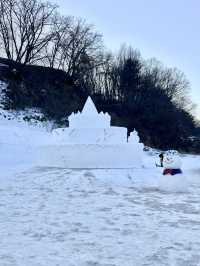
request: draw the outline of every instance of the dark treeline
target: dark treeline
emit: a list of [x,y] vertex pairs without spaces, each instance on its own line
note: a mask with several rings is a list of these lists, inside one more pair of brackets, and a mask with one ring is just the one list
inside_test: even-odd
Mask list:
[[1,59],[0,78],[8,82],[5,100],[5,109],[22,109],[28,107],[38,107],[42,109],[48,118],[52,118],[61,122],[69,113],[81,109],[88,95],[91,95],[98,109],[109,112],[112,117],[112,124],[128,127],[129,131],[137,129],[142,140],[147,145],[163,149],[173,148],[186,151],[199,152],[199,130],[192,115],[193,107],[189,97],[190,85],[183,73],[175,68],[167,68],[155,59],[144,60],[138,51],[130,47],[123,46],[117,55],[107,51],[103,45],[102,36],[83,20],[69,16],[61,17],[57,11],[57,7],[49,3],[32,0],[0,0],[0,34],[1,56],[8,59]]

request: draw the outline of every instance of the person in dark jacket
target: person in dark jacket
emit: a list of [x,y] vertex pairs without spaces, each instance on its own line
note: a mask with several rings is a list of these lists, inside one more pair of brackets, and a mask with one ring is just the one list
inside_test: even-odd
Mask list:
[[159,155],[160,161],[160,166],[163,167],[163,165],[164,153],[160,153]]

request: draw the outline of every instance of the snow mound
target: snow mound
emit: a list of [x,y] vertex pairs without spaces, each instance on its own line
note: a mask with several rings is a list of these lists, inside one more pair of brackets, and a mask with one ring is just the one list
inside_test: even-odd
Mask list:
[[[156,191],[160,193],[186,193],[190,192],[190,187],[192,184],[191,179],[189,182],[185,175],[168,176],[164,176],[160,175],[153,170],[149,174],[149,169],[132,169],[134,170],[126,169],[91,169],[89,170],[80,170],[76,171],[72,170],[68,170],[67,172],[71,177],[66,180],[66,182],[71,188],[75,188],[80,186],[90,190],[93,187],[105,187],[117,190],[117,189],[128,188],[137,189],[144,192],[151,191]],[[61,172],[67,170],[63,169],[60,169]],[[54,168],[55,170],[58,168]]]
[[[34,166],[35,157],[35,153],[38,145],[40,145],[48,140],[49,136],[49,130],[51,126],[50,122],[48,123],[35,121],[31,123],[23,119],[26,111],[20,112],[15,112],[4,110],[0,108],[0,171],[0,177],[6,177],[25,170],[33,166]],[[29,113],[33,113],[33,110],[29,110]]]
[[161,168],[156,168],[150,167],[150,165],[153,161],[151,157],[148,156],[144,161],[145,161],[145,165],[143,169],[140,169],[136,171],[129,172],[129,173],[131,177],[134,182],[134,186],[138,188],[138,189],[156,191],[171,193],[185,193],[189,192],[189,189],[193,182],[194,177],[188,171],[186,175],[184,174],[178,174],[173,176],[169,175],[165,175],[165,177],[162,173],[163,169]]
[[160,177],[157,184],[158,185],[158,189],[163,191],[170,192],[185,193],[189,192],[189,183],[187,179],[184,175],[180,174],[176,174],[178,175],[170,176],[172,175],[162,176]]

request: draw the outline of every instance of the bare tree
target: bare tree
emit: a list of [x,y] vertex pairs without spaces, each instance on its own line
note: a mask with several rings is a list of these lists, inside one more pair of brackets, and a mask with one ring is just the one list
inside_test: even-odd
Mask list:
[[42,52],[43,50],[54,36],[49,30],[50,26],[50,20],[57,6],[51,4],[47,2],[43,3],[38,0],[0,0],[0,36],[1,44],[5,53],[8,59],[12,59],[18,62],[26,64],[33,63],[42,59],[44,55]]
[[185,75],[183,72],[176,68],[169,68],[165,67],[162,63],[157,60],[153,58],[145,62],[143,69],[143,74],[146,75],[151,76],[151,79],[155,86],[162,89],[168,97],[178,108],[183,109],[188,111],[193,108],[191,104],[190,98],[189,95],[190,88],[190,84]]
[[87,24],[81,19],[76,19],[72,17],[60,17],[56,15],[53,21],[54,25],[52,31],[54,37],[49,44],[47,51],[48,57],[48,62],[49,66],[64,70],[70,75],[74,77],[80,69],[81,65],[86,61],[90,60],[91,67],[93,67],[96,60],[99,65],[98,59],[102,46],[102,42],[101,35],[93,30],[92,26]]
[[71,29],[72,17],[68,16],[64,17],[65,16],[61,16],[57,13],[56,12],[52,18],[51,31],[53,37],[51,40],[45,48],[46,56],[46,60],[45,64],[52,68],[61,68],[63,55],[62,54],[62,48],[63,44],[68,38]]

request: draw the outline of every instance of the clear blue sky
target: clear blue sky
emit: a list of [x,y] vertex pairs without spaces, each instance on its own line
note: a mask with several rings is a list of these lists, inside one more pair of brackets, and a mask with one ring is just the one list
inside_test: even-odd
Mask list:
[[169,67],[177,67],[185,73],[191,84],[191,97],[194,103],[198,105],[196,115],[200,120],[200,28],[200,0],[52,0],[60,6],[60,13],[68,15],[72,15],[84,18],[90,23],[95,25],[97,31],[103,33],[105,46],[111,50],[116,51],[123,43],[127,43],[141,51],[141,55],[146,59],[155,57]]

